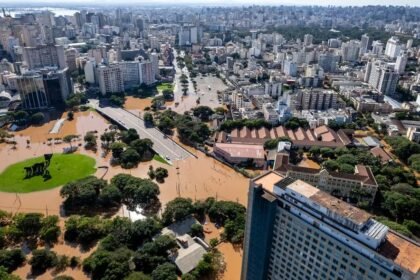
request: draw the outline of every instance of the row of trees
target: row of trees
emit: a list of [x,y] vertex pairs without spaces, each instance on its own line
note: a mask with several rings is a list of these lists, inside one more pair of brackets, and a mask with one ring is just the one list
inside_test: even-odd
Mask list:
[[42,124],[45,120],[45,115],[41,112],[37,112],[30,114],[29,112],[21,110],[22,111],[10,112],[8,114],[8,119],[13,122],[20,126],[27,125],[38,125]]
[[[45,273],[46,269],[54,268],[53,275],[63,271],[68,267],[74,268],[78,266],[81,261],[76,257],[69,258],[68,256],[64,255],[58,255],[53,251],[46,249],[37,249],[32,251],[32,256],[28,262],[31,266],[31,272],[32,276],[36,276]],[[10,273],[17,269],[17,268],[21,266],[27,261],[26,257],[21,249],[12,249],[10,250],[0,250],[0,279],[6,280],[9,279],[14,279],[16,278],[10,278]],[[21,279],[17,277],[17,279]]]
[[1,226],[0,229],[0,247],[5,248],[11,246],[21,245],[24,241],[30,247],[36,246],[39,242],[47,244],[51,244],[56,243],[61,232],[58,223],[58,217],[53,215],[44,217],[42,214],[36,213],[25,213],[27,214],[20,213],[13,216],[1,210],[0,215]]
[[105,209],[109,211],[118,209],[122,204],[126,205],[128,209],[134,210],[139,206],[143,209],[150,211],[156,211],[160,206],[158,196],[160,192],[158,187],[152,180],[139,178],[126,174],[118,174],[112,178],[109,185],[107,181],[91,176],[68,183],[61,188],[60,194],[64,199],[63,203],[65,210],[73,213],[76,212],[99,211]]
[[[204,123],[197,119],[190,116],[186,114],[182,115],[176,113],[170,110],[159,113],[155,121],[157,123],[157,127],[162,131],[167,134],[172,134],[172,129],[176,128],[179,136],[180,140],[187,144],[202,143],[210,137],[211,132],[208,126]],[[204,117],[202,113],[199,114]]]

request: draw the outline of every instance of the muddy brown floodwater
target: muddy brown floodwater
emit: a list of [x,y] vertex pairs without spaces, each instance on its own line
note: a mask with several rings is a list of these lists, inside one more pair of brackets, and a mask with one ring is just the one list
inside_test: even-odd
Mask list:
[[152,103],[152,98],[138,98],[131,96],[127,96],[125,101],[124,108],[128,110],[143,110],[147,107],[150,107]]
[[[221,163],[190,147],[185,147],[196,156],[170,165],[154,161],[140,163],[137,168],[127,170],[117,166],[112,168],[109,163],[109,155],[105,158],[101,157],[101,148],[96,152],[86,151],[83,147],[79,147],[78,153],[86,154],[96,159],[97,166],[110,166],[109,171],[105,173],[104,169],[97,169],[96,176],[109,180],[117,174],[124,173],[139,177],[146,178],[150,164],[155,168],[164,167],[168,170],[169,176],[160,186],[160,199],[163,207],[169,201],[179,196],[191,198],[193,200],[205,199],[209,197],[216,197],[220,200],[229,200],[238,202],[246,206],[249,180]],[[59,144],[47,145],[47,138],[63,137],[69,134],[83,135],[87,132],[96,130],[99,137],[110,125],[97,112],[76,112],[73,121],[65,121],[58,134],[48,134],[55,122],[50,122],[40,126],[27,128],[21,131],[14,133],[17,149],[12,149],[12,145],[0,144],[0,173],[9,165],[30,158],[52,152],[59,153],[69,144]],[[62,199],[59,194],[60,188],[23,194],[5,193],[0,193],[0,209],[14,213],[19,212],[37,212],[49,215],[60,215]],[[226,269],[223,279],[239,279],[242,255],[240,251],[234,249],[232,245],[223,243],[218,247],[225,255],[225,259],[227,263]],[[72,247],[62,241],[53,248],[58,254],[63,254],[85,258],[91,252],[82,252],[77,248]],[[78,279],[88,279],[80,269],[67,269],[64,273]],[[29,264],[18,269],[15,273],[25,279],[30,269]],[[36,279],[53,279],[51,272],[48,272]],[[30,148],[27,148],[26,140],[30,140]],[[83,144],[83,140],[78,140],[74,144]],[[61,217],[60,221],[63,226],[65,218]]]

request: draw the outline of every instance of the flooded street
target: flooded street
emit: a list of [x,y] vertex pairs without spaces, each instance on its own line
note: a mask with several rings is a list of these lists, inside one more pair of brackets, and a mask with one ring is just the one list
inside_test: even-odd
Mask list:
[[127,96],[125,101],[124,108],[128,110],[143,110],[147,107],[150,107],[152,104],[152,98],[139,98],[131,96]]

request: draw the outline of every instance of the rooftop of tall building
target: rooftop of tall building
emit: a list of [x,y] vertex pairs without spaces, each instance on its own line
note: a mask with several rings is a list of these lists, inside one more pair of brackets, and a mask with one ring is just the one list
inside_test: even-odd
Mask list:
[[373,237],[378,236],[378,231],[384,231],[386,234],[384,240],[376,250],[379,254],[412,273],[415,274],[420,272],[420,244],[402,235],[391,230],[387,230],[387,227],[373,219],[373,215],[365,211],[351,205],[326,193],[307,183],[280,174],[275,171],[271,171],[252,179],[254,185],[262,188],[273,197],[278,197],[278,193],[275,188],[280,188],[283,190],[288,189],[327,209],[333,213],[343,217],[359,225],[370,225],[362,228],[361,232]]

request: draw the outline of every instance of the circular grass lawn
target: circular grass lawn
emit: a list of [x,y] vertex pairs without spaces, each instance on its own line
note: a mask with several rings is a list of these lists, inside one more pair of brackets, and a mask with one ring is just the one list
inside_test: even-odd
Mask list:
[[12,165],[5,169],[0,175],[0,191],[5,192],[10,192],[25,193],[55,188],[55,187],[63,185],[71,181],[85,177],[92,174],[96,171],[95,166],[96,162],[94,158],[79,154],[54,154],[50,162],[48,169],[50,176],[48,179],[43,177],[42,175],[33,176],[29,178],[25,178],[26,176],[25,167],[29,167],[34,164],[44,162],[44,156],[29,159]]

